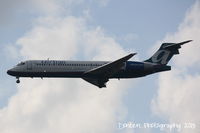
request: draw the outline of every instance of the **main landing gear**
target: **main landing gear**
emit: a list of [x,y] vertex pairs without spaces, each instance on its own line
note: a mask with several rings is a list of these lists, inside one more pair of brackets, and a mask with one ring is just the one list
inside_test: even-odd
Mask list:
[[17,81],[16,79],[16,83],[20,83],[19,77],[16,77]]

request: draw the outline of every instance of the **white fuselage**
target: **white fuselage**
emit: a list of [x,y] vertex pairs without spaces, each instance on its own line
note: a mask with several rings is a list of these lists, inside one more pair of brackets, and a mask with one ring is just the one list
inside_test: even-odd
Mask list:
[[13,68],[9,70],[10,75],[18,77],[79,77],[85,72],[92,69],[97,68],[105,64],[109,63],[110,62],[102,61],[66,61],[48,60],[31,60],[23,62],[22,62]]

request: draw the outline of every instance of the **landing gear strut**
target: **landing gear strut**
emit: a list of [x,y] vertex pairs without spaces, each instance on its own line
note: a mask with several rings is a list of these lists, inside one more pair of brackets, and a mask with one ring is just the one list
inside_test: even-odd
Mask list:
[[16,83],[20,83],[19,77],[15,77],[17,78]]

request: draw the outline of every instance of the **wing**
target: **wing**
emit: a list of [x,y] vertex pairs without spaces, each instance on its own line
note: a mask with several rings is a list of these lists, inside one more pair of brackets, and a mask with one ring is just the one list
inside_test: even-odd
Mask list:
[[99,67],[93,69],[86,72],[85,72],[83,76],[86,77],[91,77],[89,78],[82,78],[85,80],[99,87],[99,88],[106,87],[105,83],[109,80],[109,76],[110,77],[119,71],[123,66],[125,62],[135,55],[137,54],[135,53],[131,53],[133,54],[130,54],[115,61],[111,62]]

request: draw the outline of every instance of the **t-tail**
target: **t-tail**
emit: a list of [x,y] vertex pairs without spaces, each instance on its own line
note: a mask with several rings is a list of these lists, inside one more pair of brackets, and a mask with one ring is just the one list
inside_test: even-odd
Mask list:
[[159,49],[152,57],[147,60],[143,61],[146,62],[154,63],[162,65],[166,65],[174,55],[179,54],[179,50],[183,44],[191,42],[193,40],[189,40],[187,41],[186,41],[178,43],[163,43]]

